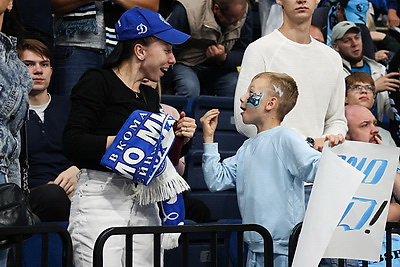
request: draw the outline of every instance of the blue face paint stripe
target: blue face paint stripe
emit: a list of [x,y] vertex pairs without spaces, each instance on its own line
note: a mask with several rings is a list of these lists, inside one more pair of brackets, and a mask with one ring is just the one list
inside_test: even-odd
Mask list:
[[259,107],[263,98],[264,94],[263,92],[260,92],[260,94],[257,94],[253,93],[248,99],[246,105],[253,106],[251,107],[257,108]]

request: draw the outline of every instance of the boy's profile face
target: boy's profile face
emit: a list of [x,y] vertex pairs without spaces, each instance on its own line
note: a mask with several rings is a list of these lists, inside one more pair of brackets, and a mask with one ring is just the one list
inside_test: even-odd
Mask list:
[[258,122],[263,119],[263,117],[265,110],[265,104],[270,97],[266,89],[270,84],[266,79],[262,78],[258,78],[253,80],[248,88],[247,92],[240,98],[242,112],[241,113],[242,119],[245,124],[252,124],[257,125]]

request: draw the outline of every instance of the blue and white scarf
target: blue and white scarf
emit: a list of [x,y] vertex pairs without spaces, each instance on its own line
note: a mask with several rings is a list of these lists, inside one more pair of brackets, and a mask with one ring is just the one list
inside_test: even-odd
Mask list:
[[[104,155],[101,160],[102,165],[123,176],[133,180],[135,184],[133,197],[139,205],[146,205],[157,202],[162,202],[162,208],[163,216],[162,220],[164,225],[182,225],[184,220],[184,205],[181,193],[191,188],[186,182],[177,172],[167,155],[175,137],[173,127],[175,120],[170,116],[166,114],[149,112],[140,110],[136,110],[129,117],[116,136],[113,142]],[[178,240],[179,234],[163,234],[162,247],[165,249],[175,248],[178,244]]]

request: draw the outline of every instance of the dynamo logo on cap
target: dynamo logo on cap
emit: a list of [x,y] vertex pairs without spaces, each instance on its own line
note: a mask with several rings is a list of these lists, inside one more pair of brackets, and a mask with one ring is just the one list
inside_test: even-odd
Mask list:
[[141,23],[142,24],[140,24],[136,27],[136,31],[137,30],[139,35],[144,34],[146,33],[148,29],[147,26]]

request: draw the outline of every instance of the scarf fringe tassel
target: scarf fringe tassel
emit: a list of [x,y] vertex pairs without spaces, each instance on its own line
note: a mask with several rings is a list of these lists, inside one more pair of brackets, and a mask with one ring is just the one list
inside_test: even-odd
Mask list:
[[175,172],[174,176],[170,173],[167,175],[162,174],[158,176],[147,186],[142,184],[138,184],[134,190],[133,198],[137,201],[138,204],[144,206],[156,202],[167,200],[185,191],[190,190],[190,188],[186,181],[177,173]]

